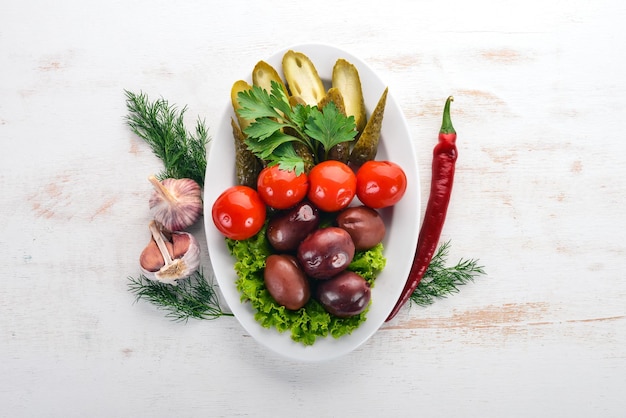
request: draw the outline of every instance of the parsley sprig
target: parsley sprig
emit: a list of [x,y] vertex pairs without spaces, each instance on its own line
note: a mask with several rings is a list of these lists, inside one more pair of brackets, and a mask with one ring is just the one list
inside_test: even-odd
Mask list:
[[249,148],[256,156],[272,165],[278,164],[281,169],[295,170],[297,175],[304,171],[304,160],[294,151],[293,142],[301,142],[312,152],[316,163],[326,160],[330,149],[340,143],[354,140],[357,133],[354,117],[343,115],[332,101],[322,108],[299,103],[293,106],[289,103],[289,98],[281,84],[271,81],[271,93],[257,85],[238,94],[238,101],[241,107],[238,112],[241,117],[254,121],[243,131],[247,136],[246,142]]

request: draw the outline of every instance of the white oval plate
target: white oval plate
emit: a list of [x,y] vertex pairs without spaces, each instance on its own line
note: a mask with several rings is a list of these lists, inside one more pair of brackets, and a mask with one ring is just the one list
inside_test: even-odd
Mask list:
[[[263,328],[254,318],[254,312],[249,303],[242,303],[235,283],[237,276],[233,268],[234,258],[229,254],[224,239],[212,222],[211,209],[216,198],[226,189],[235,184],[234,160],[235,156],[233,137],[230,121],[235,115],[229,99],[216,133],[213,137],[207,163],[207,169],[204,189],[205,227],[210,258],[217,282],[226,302],[245,330],[260,343],[273,351],[289,358],[304,361],[319,361],[332,359],[350,352],[364,343],[379,329],[398,300],[408,275],[415,250],[420,223],[420,199],[417,161],[407,124],[402,112],[390,90],[387,99],[378,152],[376,160],[393,160],[405,170],[408,180],[408,188],[402,200],[393,207],[382,210],[381,214],[387,226],[387,233],[383,243],[388,265],[377,278],[371,294],[372,302],[365,322],[351,334],[337,339],[332,337],[318,338],[313,346],[305,346],[292,340],[289,332],[280,333],[275,329]],[[290,49],[304,53],[311,59],[323,81],[329,85],[333,67],[337,59],[344,58],[356,66],[359,72],[368,116],[376,105],[386,85],[365,62],[349,53],[333,46],[318,44],[300,44],[286,48],[269,57],[258,57],[270,63],[282,76],[282,56]],[[252,68],[241,78],[251,83]]]

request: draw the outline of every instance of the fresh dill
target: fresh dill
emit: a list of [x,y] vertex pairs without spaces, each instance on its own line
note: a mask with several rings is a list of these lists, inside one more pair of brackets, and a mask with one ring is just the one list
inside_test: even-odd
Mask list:
[[128,125],[134,133],[144,140],[151,148],[154,154],[163,161],[165,167],[163,171],[156,176],[160,179],[169,178],[190,178],[203,186],[206,168],[206,146],[210,139],[204,121],[198,118],[194,133],[189,132],[186,128],[184,122],[185,107],[180,110],[175,106],[169,104],[167,100],[161,98],[151,102],[144,93],[135,94],[125,89],[126,103],[129,114],[126,119]]
[[166,311],[166,317],[179,322],[187,322],[190,318],[199,319],[214,319],[224,316],[232,316],[232,314],[225,312],[221,309],[218,296],[214,287],[206,278],[202,270],[198,270],[188,278],[178,281],[178,285],[172,285],[150,280],[143,275],[136,278],[129,277],[129,289],[136,297],[136,301],[145,300]]
[[[204,121],[198,119],[194,135],[185,128],[184,117],[186,107],[179,110],[162,98],[151,102],[144,93],[136,94],[125,90],[129,115],[125,118],[130,129],[148,144],[154,153],[164,163],[164,169],[156,176],[160,179],[169,178],[191,178],[203,188],[206,168],[207,145],[210,140]],[[177,286],[150,280],[143,274],[138,277],[128,277],[128,288],[136,297],[136,301],[145,300],[166,311],[166,317],[178,321],[186,322],[189,318],[202,319],[213,319],[223,316],[232,316],[232,314],[223,312],[220,306],[218,295],[213,283],[207,280],[202,270],[198,270],[189,277],[178,281]]]
[[460,259],[456,265],[452,266],[445,266],[449,252],[450,242],[448,241],[441,244],[434,255],[424,276],[414,292],[410,297],[411,302],[421,306],[427,306],[432,304],[437,298],[444,298],[459,291],[458,287],[473,281],[475,277],[485,274],[484,267],[478,264],[478,261],[474,259]]

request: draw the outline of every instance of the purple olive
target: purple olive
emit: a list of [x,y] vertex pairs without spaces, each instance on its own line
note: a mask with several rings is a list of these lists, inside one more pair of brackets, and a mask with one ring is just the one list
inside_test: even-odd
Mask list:
[[385,225],[379,213],[374,209],[364,206],[358,207],[351,207],[344,210],[337,216],[337,225],[348,232],[352,238],[357,251],[367,250],[373,247],[382,241],[385,235],[386,230]]
[[284,255],[272,254],[266,258],[266,266],[264,272],[264,282],[271,296],[275,299],[277,303],[291,310],[296,310],[301,308],[306,304],[309,299],[311,294],[309,284],[305,275],[298,265],[295,257],[288,255]]
[[310,233],[318,228],[320,221],[319,212],[317,208],[307,201],[302,201],[287,212],[277,214],[269,221],[266,234],[269,241],[273,248],[280,252],[288,252],[295,251],[302,240]]
[[327,311],[331,314],[341,318],[345,318],[359,314],[365,310],[370,302],[371,296],[370,286],[366,280],[359,275],[351,271],[345,271],[330,279],[319,283],[315,291],[317,299]]
[[329,279],[347,268],[354,256],[355,251],[355,247],[351,237],[345,230],[337,227],[326,227],[315,231],[307,236],[298,247],[297,258],[305,273],[309,276],[316,279]]

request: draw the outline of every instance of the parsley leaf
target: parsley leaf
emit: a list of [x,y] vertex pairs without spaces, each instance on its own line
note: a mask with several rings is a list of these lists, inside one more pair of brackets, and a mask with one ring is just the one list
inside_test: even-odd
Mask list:
[[253,86],[251,90],[239,92],[238,95],[238,101],[241,107],[238,111],[241,116],[248,119],[257,119],[267,117],[274,117],[278,118],[282,115],[275,109],[276,101],[271,99],[265,90],[257,86]]
[[264,160],[275,160],[278,156],[274,154],[278,147],[297,139],[290,135],[285,134],[279,131],[276,131],[270,136],[261,140],[254,140],[249,137],[246,139],[246,143],[251,151],[260,158]]
[[340,143],[353,140],[356,134],[354,116],[347,117],[339,112],[334,102],[329,102],[324,108],[323,113],[315,108],[305,126],[305,133],[310,137],[317,140],[322,144],[325,152],[324,159],[326,159],[329,150],[334,146]]
[[304,172],[305,168],[305,164],[302,158],[296,152],[293,147],[292,143],[284,143],[277,147],[272,155],[272,159],[269,161],[269,165],[274,165],[278,164],[280,169],[287,170],[294,169],[296,173],[300,173]]
[[259,158],[271,165],[278,164],[281,169],[294,170],[298,175],[304,171],[305,163],[303,159],[293,148],[293,142],[301,142],[311,151],[316,163],[326,160],[330,149],[340,143],[353,140],[357,134],[354,117],[348,117],[339,111],[336,105],[331,102],[321,110],[315,106],[296,104],[292,106],[287,93],[281,84],[272,81],[270,93],[258,86],[254,86],[249,90],[240,92],[237,97],[240,107],[237,112],[243,117],[253,121],[244,131],[248,148]]
[[279,131],[288,125],[280,122],[275,119],[269,118],[260,118],[246,128],[245,128],[244,132],[249,136],[247,137],[255,138],[256,141],[261,141],[269,137],[273,134]]

